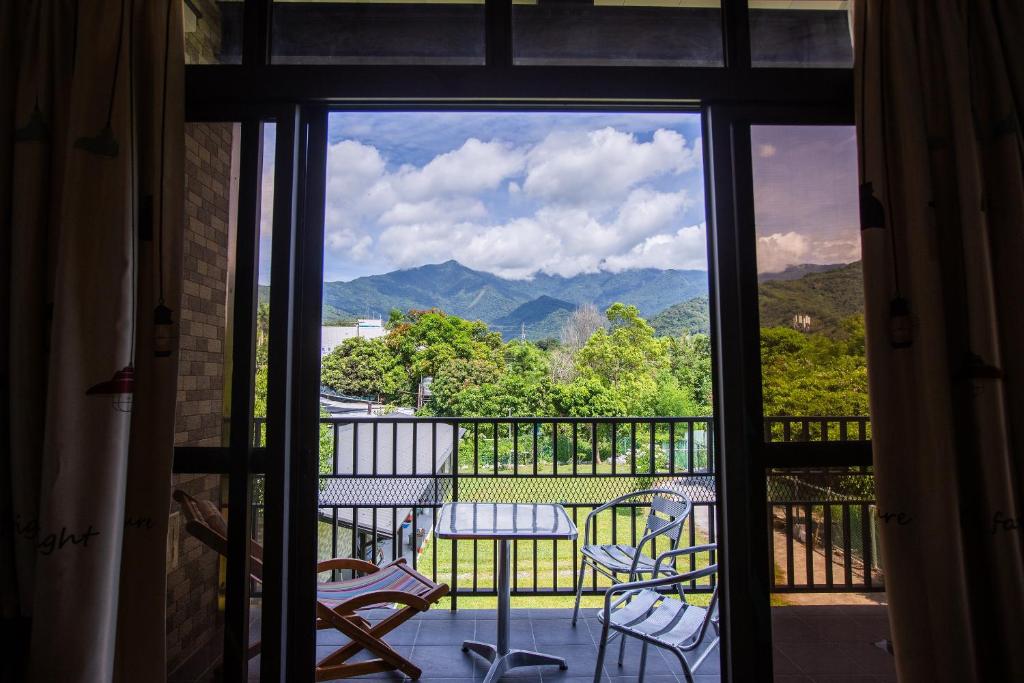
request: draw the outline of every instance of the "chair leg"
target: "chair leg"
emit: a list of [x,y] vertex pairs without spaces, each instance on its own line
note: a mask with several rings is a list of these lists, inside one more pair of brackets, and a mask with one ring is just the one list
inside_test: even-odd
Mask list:
[[587,565],[586,559],[581,564],[577,580],[574,610],[572,620],[572,627],[576,626],[581,600],[584,580],[584,576]]
[[648,643],[644,640],[642,648],[640,663],[638,675],[638,683],[643,683],[645,674],[647,656],[648,654]]
[[607,645],[609,633],[609,628],[607,618],[606,618],[603,624],[600,642],[598,651],[594,677],[594,683],[600,683],[602,671]]
[[[618,666],[621,667],[623,666],[624,658],[624,653],[626,641],[626,638],[624,634],[621,635],[620,641],[618,661]],[[627,580],[631,582],[637,580],[637,574],[630,574]]]
[[684,654],[678,650],[673,648],[672,651],[676,655],[680,662],[681,667],[686,683],[694,683],[694,681],[692,673],[688,663],[685,658]]

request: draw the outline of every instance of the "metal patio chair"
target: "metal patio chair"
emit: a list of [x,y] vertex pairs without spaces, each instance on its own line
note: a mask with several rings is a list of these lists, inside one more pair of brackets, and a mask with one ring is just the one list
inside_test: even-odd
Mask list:
[[[716,551],[717,543],[664,552],[659,556],[655,565],[655,579],[617,584],[605,593],[604,609],[597,615],[602,627],[594,679],[594,683],[600,683],[602,668],[611,631],[618,633],[624,645],[626,637],[638,638],[643,644],[638,679],[639,683],[643,682],[649,645],[654,645],[673,653],[678,659],[687,683],[693,683],[693,675],[719,643],[718,586],[716,582],[708,607],[688,604],[681,585],[717,574],[717,563],[696,570],[664,577],[658,577],[664,560],[682,555]],[[709,628],[714,632],[691,666],[685,658],[685,653],[697,651],[705,641]],[[658,590],[676,587],[681,597],[677,599]],[[620,648],[618,665],[622,666],[624,648]]]
[[[651,574],[656,577],[654,559],[643,552],[646,545],[650,544],[653,553],[654,541],[661,535],[670,539],[670,550],[678,547],[683,523],[692,510],[692,502],[688,496],[681,492],[668,489],[648,489],[623,495],[591,511],[586,517],[581,552],[583,557],[578,575],[572,624],[576,626],[584,583],[585,573],[588,568],[607,577],[615,584],[620,584],[619,575],[625,574],[628,581],[636,581],[641,575]],[[622,544],[596,544],[596,516],[601,512],[631,500],[652,496],[643,536],[636,547]]]

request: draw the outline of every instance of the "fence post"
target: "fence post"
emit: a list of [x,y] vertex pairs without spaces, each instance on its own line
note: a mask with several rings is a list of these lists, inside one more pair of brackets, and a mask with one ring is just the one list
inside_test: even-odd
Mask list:
[[[458,479],[460,466],[459,459],[459,422],[456,418],[453,422],[453,433],[452,438],[453,442],[451,458],[452,485],[451,493],[452,502],[458,502]],[[453,612],[457,611],[458,583],[458,541],[453,538],[451,551],[452,567],[450,596],[451,600],[450,609]],[[435,533],[435,543],[437,542]],[[435,526],[437,521],[435,518]]]

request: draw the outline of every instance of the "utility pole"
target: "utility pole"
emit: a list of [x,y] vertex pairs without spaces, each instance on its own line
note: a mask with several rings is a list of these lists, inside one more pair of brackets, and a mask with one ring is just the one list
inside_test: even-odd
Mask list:
[[521,332],[520,339],[526,341],[525,323],[521,323]]

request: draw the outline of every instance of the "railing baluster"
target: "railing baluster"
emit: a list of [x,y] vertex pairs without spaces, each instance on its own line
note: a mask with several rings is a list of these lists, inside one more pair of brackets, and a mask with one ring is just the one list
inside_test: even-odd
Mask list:
[[865,587],[871,588],[873,583],[872,568],[871,527],[873,521],[868,504],[860,504],[861,516],[861,523],[862,559],[864,570],[864,576],[863,581]]
[[512,430],[513,442],[512,454],[513,464],[513,476],[518,476],[519,457],[518,448],[518,422],[510,421],[510,425]]
[[333,438],[333,474],[337,474],[340,473],[340,424],[335,422],[332,426]]
[[814,585],[814,572],[813,561],[814,555],[813,551],[814,545],[812,513],[812,504],[805,504],[804,509],[805,554],[806,572],[806,582],[810,586]]
[[578,436],[578,424],[575,422],[572,423],[572,473],[574,476],[578,474],[578,460],[577,456]]
[[849,505],[844,503],[841,508],[842,514],[843,540],[844,570],[844,584],[848,586],[853,586],[852,565],[851,523],[850,516],[850,509]]
[[694,423],[691,421],[687,421],[687,472],[692,474],[694,471],[694,463],[695,445],[694,434],[695,436]]
[[402,539],[402,531],[397,519],[397,507],[392,507],[392,523],[391,527],[392,531],[392,556],[391,561],[393,562],[397,560],[401,549]]
[[630,461],[630,470],[631,474],[636,475],[636,422],[630,422],[630,448],[631,452]]
[[539,422],[534,421],[533,425],[532,446],[532,456],[533,464],[532,462],[533,475],[535,478],[538,474],[538,450],[539,428]]
[[358,459],[358,448],[359,426],[359,422],[352,422],[352,469],[351,471],[354,476],[359,474]]
[[414,505],[411,509],[411,526],[410,531],[411,535],[410,542],[413,569],[417,569],[418,565],[418,556],[419,552],[417,534],[417,517],[416,506]]
[[775,548],[774,512],[775,507],[770,500],[767,504],[767,513],[768,533],[769,541],[768,545],[769,563],[768,567],[770,580],[770,585],[773,591],[778,588],[776,555]]
[[656,450],[655,446],[656,428],[656,422],[652,419],[648,425],[649,431],[649,457],[650,473],[654,474],[656,470]]
[[832,506],[830,502],[826,502],[823,511],[823,535],[824,553],[826,561],[825,566],[825,580],[826,584],[830,589],[833,585],[833,558],[834,554],[833,550],[832,527]]
[[670,474],[675,474],[675,422],[673,421],[669,423],[669,456],[668,454],[669,470]]
[[613,421],[610,426],[611,444],[611,471],[613,475],[617,473],[617,424]]
[[[338,520],[338,509],[335,505],[332,509],[331,551],[331,559],[338,557],[338,540],[337,535],[339,527]],[[332,570],[332,580],[337,581],[338,579],[338,570]]]
[[793,506],[788,503],[785,507],[786,552],[787,585],[792,588],[794,585],[794,550],[793,545],[794,539]]
[[552,446],[551,453],[552,473],[557,476],[558,472],[558,423],[553,420],[551,424],[552,432]]
[[374,421],[372,424],[372,473],[375,478],[378,474],[378,422]]
[[398,474],[397,452],[398,432],[398,422],[392,422],[392,474]]

